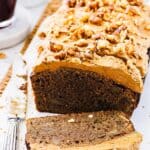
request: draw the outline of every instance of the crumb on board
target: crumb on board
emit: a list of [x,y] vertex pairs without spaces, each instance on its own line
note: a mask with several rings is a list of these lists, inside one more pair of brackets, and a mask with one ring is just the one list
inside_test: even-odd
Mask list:
[[0,59],[5,59],[6,58],[6,54],[2,52],[0,52]]

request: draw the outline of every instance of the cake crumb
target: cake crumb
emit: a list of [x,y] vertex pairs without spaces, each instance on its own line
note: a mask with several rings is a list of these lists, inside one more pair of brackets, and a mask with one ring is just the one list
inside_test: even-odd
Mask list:
[[27,94],[27,82],[23,84],[18,88],[24,92],[24,94]]
[[74,122],[76,121],[72,118],[67,121],[70,123]]
[[0,105],[0,109],[3,109],[5,107],[1,106]]
[[91,114],[87,116],[89,117],[87,118],[93,118],[93,115]]
[[6,54],[1,52],[0,53],[0,59],[5,59],[6,58]]
[[143,109],[146,107],[142,106],[142,110]]
[[25,80],[26,82],[27,78],[27,75],[21,75],[17,74],[16,76]]

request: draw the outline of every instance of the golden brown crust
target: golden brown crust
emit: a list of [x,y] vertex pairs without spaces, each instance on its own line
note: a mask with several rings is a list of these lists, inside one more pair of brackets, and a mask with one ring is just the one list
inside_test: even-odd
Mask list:
[[139,148],[139,146],[142,140],[142,138],[141,134],[140,134],[136,132],[132,132],[132,133],[125,135],[121,137],[116,138],[112,140],[104,142],[100,144],[93,145],[89,145],[81,147],[75,147],[61,148],[58,146],[51,144],[42,144],[32,143],[28,145],[30,150],[45,150],[49,149],[58,150],[115,150],[113,149],[122,150],[138,150]]
[[[76,1],[69,0],[64,2],[63,6],[52,16],[46,19],[42,26],[38,32],[39,35],[42,31],[46,34],[45,38],[35,39],[40,42],[36,47],[43,47],[44,51],[37,55],[38,56],[37,63],[33,65],[36,66],[34,71],[43,71],[46,63],[52,64],[50,63],[54,62],[55,67],[60,61],[63,64],[74,63],[82,69],[84,64],[87,67],[92,66],[101,68],[102,67],[107,70],[106,77],[109,73],[108,77],[121,84],[137,92],[141,92],[143,88],[143,83],[142,78],[146,75],[148,63],[147,49],[150,45],[150,34],[149,25],[150,13],[147,8],[141,1],[128,2],[127,0],[122,1],[116,0],[117,1],[112,0],[98,1],[97,0],[91,1],[84,0],[80,1],[74,0]],[[127,81],[124,81],[124,79],[127,75]],[[103,74],[103,71],[97,71],[102,74]],[[48,65],[51,67],[46,69],[51,69],[52,65]],[[114,76],[110,75],[113,74]]]

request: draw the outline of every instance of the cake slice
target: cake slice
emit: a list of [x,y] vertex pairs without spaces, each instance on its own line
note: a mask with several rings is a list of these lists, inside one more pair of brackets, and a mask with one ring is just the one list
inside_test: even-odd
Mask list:
[[29,68],[29,76],[31,80],[33,90],[35,97],[36,108],[41,112],[64,113],[83,112],[105,110],[114,110],[112,109],[123,111],[131,115],[134,109],[138,105],[139,96],[143,89],[143,78],[145,78],[148,68],[148,57],[147,53],[150,46],[150,25],[149,27],[150,14],[149,7],[145,6],[143,2],[138,0],[133,1],[125,0],[124,1],[116,0],[64,0],[62,5],[58,11],[43,22],[32,43],[24,56]]
[[141,135],[135,131],[132,124],[125,114],[121,112],[117,111],[103,111],[99,112],[88,113],[74,114],[70,114],[54,116],[28,119],[27,122],[27,126],[26,143],[28,150],[111,150],[115,149],[124,150],[138,150],[140,143],[142,139]]

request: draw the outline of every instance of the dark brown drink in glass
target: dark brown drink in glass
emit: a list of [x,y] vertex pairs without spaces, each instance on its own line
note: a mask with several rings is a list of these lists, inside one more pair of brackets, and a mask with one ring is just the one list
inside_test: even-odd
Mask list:
[[1,23],[10,19],[13,17],[16,3],[16,0],[0,0],[0,23]]

